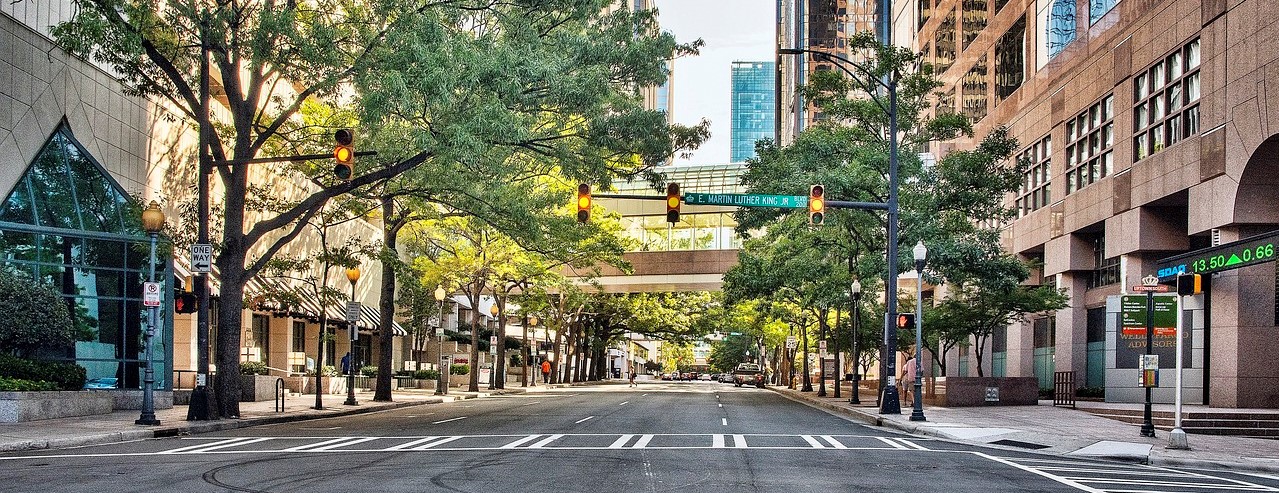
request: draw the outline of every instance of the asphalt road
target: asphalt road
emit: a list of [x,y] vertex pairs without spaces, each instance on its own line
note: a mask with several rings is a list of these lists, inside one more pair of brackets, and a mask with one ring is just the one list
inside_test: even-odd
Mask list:
[[228,432],[49,451],[0,454],[0,491],[117,492],[410,492],[433,491],[484,492],[605,492],[944,491],[948,492],[1069,491],[1279,491],[1279,478],[1223,472],[1187,471],[1032,454],[1014,450],[992,449],[894,433],[860,424],[789,400],[770,391],[706,382],[682,382],[625,386],[575,387],[536,393],[418,406],[356,416],[247,428]]

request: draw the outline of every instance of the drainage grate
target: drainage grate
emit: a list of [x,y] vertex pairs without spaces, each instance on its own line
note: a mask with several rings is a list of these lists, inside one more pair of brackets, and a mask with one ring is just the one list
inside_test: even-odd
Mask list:
[[994,445],[999,445],[1016,447],[1035,450],[1049,448],[1050,446],[1026,442],[1004,439],[988,443]]

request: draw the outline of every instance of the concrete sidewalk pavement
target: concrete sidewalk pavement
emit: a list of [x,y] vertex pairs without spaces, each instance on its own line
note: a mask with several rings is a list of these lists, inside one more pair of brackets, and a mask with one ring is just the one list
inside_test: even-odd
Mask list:
[[432,390],[401,389],[394,392],[392,402],[374,402],[372,391],[356,391],[357,406],[343,406],[346,395],[323,395],[324,410],[314,410],[315,394],[291,394],[286,396],[284,412],[276,412],[276,401],[240,402],[241,417],[204,421],[186,421],[188,407],[184,405],[155,411],[160,426],[144,426],[133,423],[140,415],[139,410],[123,410],[104,415],[73,417],[17,423],[0,423],[0,451],[14,451],[71,447],[218,431],[275,423],[327,418],[375,412],[405,407],[484,397],[492,395],[522,393],[532,389],[546,389],[541,386],[525,388],[519,387],[488,391],[468,392],[450,389],[448,396],[435,396]]
[[1139,432],[1140,426],[1093,415],[1081,409],[1072,409],[1052,406],[1049,400],[1035,406],[997,406],[952,408],[924,406],[925,421],[910,421],[911,407],[902,405],[902,413],[890,415],[879,414],[874,395],[864,392],[859,396],[862,404],[849,404],[848,393],[839,399],[778,387],[768,387],[775,392],[818,407],[845,414],[857,420],[910,433],[1013,450],[1069,456],[1094,457],[1134,461],[1155,465],[1218,468],[1273,472],[1279,472],[1279,440],[1196,434],[1187,435],[1191,450],[1168,450],[1168,432],[1159,430],[1154,438],[1142,437]]

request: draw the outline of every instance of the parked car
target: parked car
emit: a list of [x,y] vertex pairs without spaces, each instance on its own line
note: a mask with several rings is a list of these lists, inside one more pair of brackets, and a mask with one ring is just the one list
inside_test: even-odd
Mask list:
[[83,389],[89,390],[98,389],[114,389],[118,388],[118,378],[112,377],[100,377],[87,380],[83,387]]
[[718,375],[718,381],[721,383],[733,383],[734,381],[732,373],[723,373]]

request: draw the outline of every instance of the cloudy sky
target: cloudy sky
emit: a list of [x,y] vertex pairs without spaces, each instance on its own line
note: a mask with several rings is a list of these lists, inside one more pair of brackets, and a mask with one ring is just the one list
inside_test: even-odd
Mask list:
[[775,0],[656,0],[661,28],[674,34],[681,43],[700,38],[706,41],[699,56],[677,59],[674,64],[673,109],[676,121],[683,124],[695,124],[704,117],[711,121],[711,138],[687,160],[676,159],[675,163],[704,164],[725,163],[729,161],[731,124],[730,113],[731,74],[730,69],[732,61],[769,61],[774,60]]

